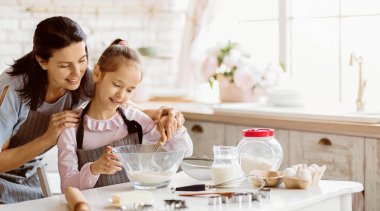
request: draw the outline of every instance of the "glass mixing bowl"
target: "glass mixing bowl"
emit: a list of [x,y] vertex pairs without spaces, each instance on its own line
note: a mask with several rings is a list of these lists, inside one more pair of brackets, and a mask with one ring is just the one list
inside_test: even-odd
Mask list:
[[166,187],[176,173],[184,157],[186,149],[181,149],[170,151],[157,151],[157,145],[127,145],[113,148],[113,153],[115,153],[121,161],[129,179],[136,189],[154,189]]

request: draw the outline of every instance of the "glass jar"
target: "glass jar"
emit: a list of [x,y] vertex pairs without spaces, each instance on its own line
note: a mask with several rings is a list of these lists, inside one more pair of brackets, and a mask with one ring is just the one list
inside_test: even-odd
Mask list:
[[283,151],[281,146],[274,136],[275,134],[274,129],[266,128],[253,128],[251,129],[246,129],[242,131],[243,139],[239,142],[238,146],[238,150],[240,161],[241,168],[244,173],[249,174],[253,170],[272,171],[276,171],[280,166],[282,162],[283,158]]
[[233,146],[214,146],[213,149],[214,155],[214,159],[213,163],[211,167],[211,174],[214,185],[219,184],[233,180],[239,178],[243,176],[239,162],[237,147]]

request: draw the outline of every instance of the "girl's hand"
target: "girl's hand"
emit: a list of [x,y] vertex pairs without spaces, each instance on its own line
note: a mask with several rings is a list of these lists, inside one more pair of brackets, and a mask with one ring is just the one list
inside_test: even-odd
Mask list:
[[[155,110],[144,110],[144,114],[145,113],[153,119],[157,124],[158,130],[161,134],[161,138],[162,137],[164,141],[171,138],[173,132],[183,126],[185,119],[182,113],[172,108],[164,107],[159,108],[161,109]],[[168,128],[172,128],[174,130],[170,131],[169,132]],[[170,133],[167,138],[167,136],[164,132]]]
[[164,116],[169,116],[169,121],[170,123],[174,123],[174,119],[176,122],[176,128],[178,128],[182,127],[185,121],[185,119],[183,115],[180,111],[175,110],[175,109],[163,106],[157,110],[155,110],[147,109],[143,111],[146,114],[156,123],[158,123],[160,119]]
[[47,139],[52,141],[51,145],[55,145],[61,132],[64,128],[71,127],[75,127],[75,126],[79,121],[80,115],[80,111],[76,111],[68,110],[69,111],[65,111],[58,113],[56,113],[51,115],[49,125],[47,130],[44,134],[44,135]]
[[175,118],[173,123],[170,123],[169,120],[170,118],[168,114],[167,116],[163,116],[159,121],[157,125],[157,130],[160,132],[162,141],[164,142],[172,138],[173,135],[175,130],[177,130],[177,123]]
[[118,159],[116,155],[112,153],[112,147],[108,146],[106,146],[104,154],[97,160],[92,163],[90,167],[91,171],[94,175],[99,174],[113,174],[117,172],[122,170],[122,164]]

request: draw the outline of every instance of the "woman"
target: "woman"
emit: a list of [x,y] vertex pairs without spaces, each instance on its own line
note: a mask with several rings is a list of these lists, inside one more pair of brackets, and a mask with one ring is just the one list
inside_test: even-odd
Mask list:
[[[33,50],[18,60],[7,70],[0,75],[0,170],[0,203],[11,203],[40,198],[42,197],[39,182],[36,175],[36,168],[42,158],[41,155],[56,144],[59,134],[64,128],[73,127],[77,124],[81,113],[75,110],[87,100],[92,89],[91,76],[87,61],[88,55],[85,41],[86,37],[82,29],[77,23],[66,17],[53,17],[44,20],[37,25],[33,39]],[[159,123],[165,124],[166,131],[172,131],[177,124],[173,117],[173,110],[166,109],[154,112],[149,111],[150,116],[164,114],[169,114],[171,121],[163,121]],[[180,125],[182,117],[180,113],[175,115]],[[165,129],[161,126],[161,132],[165,135]],[[169,138],[172,134],[167,134]]]

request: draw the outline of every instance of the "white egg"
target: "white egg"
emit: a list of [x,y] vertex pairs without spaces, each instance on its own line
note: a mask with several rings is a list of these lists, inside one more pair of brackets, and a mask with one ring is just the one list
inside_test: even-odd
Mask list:
[[309,167],[313,168],[315,171],[319,171],[320,167],[316,164],[311,164]]
[[308,169],[302,169],[299,174],[299,178],[304,180],[311,181],[312,179],[312,174],[310,170]]
[[292,168],[296,173],[298,170],[298,166],[297,165],[293,165],[289,168]]
[[296,171],[292,168],[286,168],[283,172],[283,176],[286,177],[295,177],[296,175]]
[[306,168],[309,170],[310,170],[310,171],[312,175],[313,178],[314,176],[316,172],[316,171],[314,168],[310,167]]

